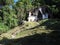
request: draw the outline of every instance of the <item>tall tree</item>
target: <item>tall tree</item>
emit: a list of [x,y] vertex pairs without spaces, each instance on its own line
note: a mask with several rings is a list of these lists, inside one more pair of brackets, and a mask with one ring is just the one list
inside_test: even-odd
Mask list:
[[1,31],[5,32],[10,29],[18,25],[18,21],[16,13],[15,15],[15,10],[9,6],[13,6],[14,2],[14,0],[0,0],[1,4],[0,2],[0,6],[2,6],[0,9],[0,31],[3,32]]
[[59,13],[60,15],[60,0],[32,0],[32,5],[35,7],[37,7],[41,5],[44,6],[42,5],[47,5],[51,10],[53,14],[54,17],[59,17],[60,19]]
[[20,14],[17,14],[21,16],[19,17],[24,17],[21,19],[25,19],[26,13],[26,12],[32,8],[33,7],[31,1],[32,0],[20,0],[16,3],[17,9],[19,10],[18,13]]

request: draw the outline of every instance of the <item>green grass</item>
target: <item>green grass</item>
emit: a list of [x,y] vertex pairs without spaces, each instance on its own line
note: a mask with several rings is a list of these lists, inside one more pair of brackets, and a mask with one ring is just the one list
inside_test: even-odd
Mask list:
[[[2,37],[13,38],[11,36],[14,33],[18,31],[18,33],[17,33],[15,38],[25,37],[25,36],[33,35],[37,33],[39,34],[41,34],[41,33],[48,33],[52,31],[50,29],[47,30],[45,25],[45,23],[44,26],[43,25],[41,25],[43,23],[49,20],[48,19],[45,20],[42,20],[38,22],[27,22],[25,24],[20,27],[19,26],[7,32],[7,33],[4,33],[1,35]],[[48,23],[48,22],[47,23]],[[41,26],[40,26],[41,25]],[[19,32],[20,31],[20,32]]]
[[[2,36],[3,37],[11,38],[11,35],[17,31],[18,31],[18,33],[17,33],[15,38],[18,37],[16,38],[24,37],[26,35],[27,36],[32,35],[38,33],[38,34],[45,33],[50,33],[51,31],[58,30],[60,29],[60,21],[57,19],[48,19],[50,20],[46,19],[45,20],[41,20],[38,22],[27,22],[22,26],[21,27],[19,26],[11,30],[6,33],[3,33]],[[21,31],[21,30],[22,30],[23,31]],[[9,34],[9,35],[8,36],[8,34]],[[5,37],[5,35],[6,35],[6,36]],[[19,32],[19,31],[20,31],[20,32]]]

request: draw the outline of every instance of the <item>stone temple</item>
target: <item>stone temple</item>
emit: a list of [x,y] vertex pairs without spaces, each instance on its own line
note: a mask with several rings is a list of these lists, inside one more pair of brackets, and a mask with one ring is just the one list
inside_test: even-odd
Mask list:
[[51,13],[48,8],[49,7],[43,6],[41,7],[39,7],[29,11],[28,21],[30,22],[37,21],[43,19],[47,19],[52,17]]

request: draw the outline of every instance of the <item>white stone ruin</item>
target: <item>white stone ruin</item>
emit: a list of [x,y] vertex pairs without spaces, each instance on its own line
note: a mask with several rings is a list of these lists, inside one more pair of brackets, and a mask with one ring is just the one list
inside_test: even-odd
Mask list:
[[28,21],[31,22],[37,21],[37,16],[31,15],[31,12],[29,12],[29,14]]
[[[29,22],[37,21],[38,20],[38,17],[37,16],[38,16],[38,11],[40,11],[41,14],[42,14],[42,17],[39,17],[43,19],[48,19],[48,13],[45,12],[44,14],[42,10],[43,8],[40,7],[40,8],[38,8],[38,11],[34,12],[36,14],[32,15],[32,13],[31,12],[29,12],[28,20]],[[34,16],[35,15],[35,16]]]
[[42,15],[42,19],[48,19],[48,13],[45,13],[45,15],[42,11],[42,8],[39,8],[39,12],[40,11]]

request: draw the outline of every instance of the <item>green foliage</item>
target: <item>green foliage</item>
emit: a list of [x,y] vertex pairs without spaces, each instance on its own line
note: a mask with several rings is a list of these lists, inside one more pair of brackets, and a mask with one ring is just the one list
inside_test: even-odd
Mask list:
[[7,32],[9,30],[8,26],[4,25],[5,24],[0,22],[0,34],[3,33]]
[[25,19],[25,16],[27,12],[28,11],[33,7],[31,1],[32,0],[19,0],[16,4],[17,8],[16,8],[18,11],[17,15],[18,13],[18,17],[22,17],[20,18]]
[[[0,20],[2,23],[0,29],[0,33],[2,31],[3,32],[7,31],[7,28],[10,29],[18,25],[18,21],[17,16],[15,13],[14,9],[12,9],[7,5],[5,6],[1,9],[1,13],[3,14],[0,15],[3,15],[3,20],[0,19]],[[2,17],[1,16],[1,18],[2,18]],[[3,28],[3,26],[4,26],[4,27]],[[1,27],[2,27],[2,28],[1,29]]]
[[14,9],[13,11],[10,7],[6,6],[2,8],[2,10],[4,17],[4,23],[8,25],[9,27],[13,27],[18,25],[17,22],[18,22],[17,17],[14,11]]

